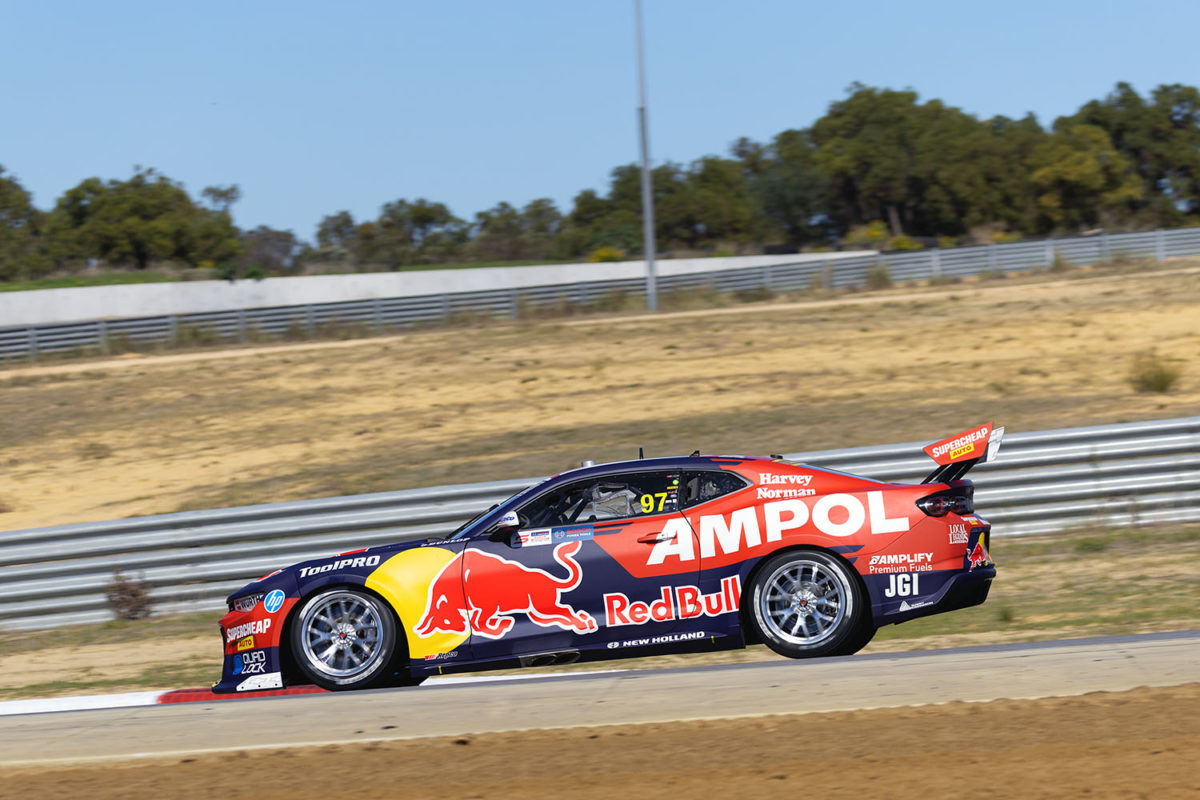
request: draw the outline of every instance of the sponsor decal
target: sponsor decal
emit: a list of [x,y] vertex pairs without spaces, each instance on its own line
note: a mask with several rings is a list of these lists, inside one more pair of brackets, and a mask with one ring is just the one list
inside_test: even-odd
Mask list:
[[279,611],[283,604],[285,599],[285,594],[283,590],[279,589],[275,589],[267,594],[263,602],[264,608],[268,613],[273,614]]
[[300,569],[299,578],[307,577],[336,570],[361,568],[378,566],[380,559],[379,554],[370,556],[340,559],[315,567],[305,567]]
[[991,565],[990,556],[982,541],[978,541],[968,556],[969,562],[969,571],[979,567]]
[[923,601],[911,603],[907,601],[902,601],[898,609],[901,612],[915,609],[927,606],[932,605],[932,601]]
[[[882,490],[866,491],[866,505],[854,494],[836,493],[822,496],[811,504],[801,499],[783,500],[762,504],[762,526],[755,506],[739,509],[728,515],[705,515],[700,517],[697,533],[701,558],[715,558],[718,550],[727,555],[781,540],[785,532],[800,528],[810,523],[821,533],[834,537],[847,537],[866,530],[873,534],[901,533],[910,529],[908,516],[888,518]],[[664,564],[668,558],[683,562],[696,560],[692,529],[686,519],[674,518],[668,520],[648,558],[647,566]]]
[[552,528],[552,537],[555,543],[567,541],[575,541],[590,540],[594,538],[593,526],[589,524],[583,525],[576,525],[556,527]]
[[759,486],[757,489],[757,499],[784,499],[811,496],[816,494],[816,490],[807,488],[787,488],[777,489]]
[[548,528],[523,531],[519,531],[517,535],[520,547],[526,547],[550,545],[552,542],[551,529]]
[[561,595],[578,587],[584,572],[574,557],[582,542],[574,541],[555,546],[553,558],[568,571],[564,578],[476,549],[467,549],[449,561],[430,584],[424,612],[414,629],[417,637],[426,638],[438,633],[471,634],[499,640],[514,626],[514,614],[523,613],[536,625],[590,633],[597,629],[597,622],[587,612],[578,611],[562,602]]
[[972,527],[986,525],[987,523],[981,519],[973,515],[963,515],[962,519]]
[[949,525],[949,544],[965,544],[968,542],[969,534],[967,525],[963,524],[955,524],[953,523]]
[[231,643],[244,637],[254,634],[264,634],[272,627],[272,620],[268,618],[267,619],[255,620],[229,628],[226,633],[227,637],[227,644]]
[[624,593],[608,593],[603,596],[606,627],[614,627],[697,618],[703,616],[713,617],[739,610],[740,596],[740,579],[737,575],[722,579],[719,591],[709,594],[703,594],[698,587],[693,586],[661,587],[659,598],[653,602],[633,601]]
[[264,674],[266,666],[266,653],[262,650],[253,650],[234,656],[234,666],[231,674],[235,676],[244,674],[248,675],[253,674]]
[[871,556],[868,562],[868,572],[874,574],[880,574],[910,572],[923,572],[932,570],[932,552],[924,553],[908,553],[875,555]]
[[939,464],[946,464],[969,457],[976,457],[984,455],[984,446],[992,432],[992,423],[988,423],[975,429],[925,447],[924,451]]
[[241,682],[236,688],[236,692],[282,688],[283,684],[282,680],[281,673],[277,672],[271,673],[257,674]]
[[440,653],[425,655],[424,658],[425,661],[432,661],[455,658],[459,655],[458,650],[445,653]]
[[789,474],[767,473],[760,473],[759,478],[759,483],[765,485],[790,485],[807,487],[812,482],[813,474]]
[[889,598],[915,596],[919,594],[919,573],[894,573],[889,575],[889,584],[884,591],[884,596]]
[[524,547],[548,545],[571,541],[581,541],[593,539],[593,527],[589,524],[534,529],[518,532],[519,546]]
[[705,639],[708,635],[704,631],[691,632],[661,635],[650,637],[608,643],[608,649],[618,649],[630,647],[639,647]]
[[236,644],[236,650],[240,652],[241,651],[250,650],[255,648],[255,637],[252,635],[239,639]]

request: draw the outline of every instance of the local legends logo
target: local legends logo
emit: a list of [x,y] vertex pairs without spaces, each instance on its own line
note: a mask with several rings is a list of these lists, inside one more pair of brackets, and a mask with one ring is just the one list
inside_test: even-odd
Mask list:
[[[722,554],[730,555],[768,543],[780,541],[786,532],[798,529],[810,523],[821,533],[831,537],[845,538],[867,530],[872,534],[891,534],[909,531],[910,525],[908,516],[888,517],[883,491],[866,491],[866,505],[856,495],[841,493],[825,495],[812,502],[800,499],[791,499],[761,504],[762,524],[756,507],[742,508],[727,515],[705,515],[700,517],[696,537],[699,541],[699,558],[715,558],[719,547]],[[663,564],[669,557],[684,563],[697,559],[692,528],[685,518],[671,518],[665,525],[647,561],[648,566]]]
[[633,601],[623,593],[608,593],[603,596],[606,627],[613,627],[698,618],[702,616],[714,617],[739,610],[741,584],[737,575],[722,579],[719,591],[706,595],[696,586],[661,587],[659,597],[651,602]]

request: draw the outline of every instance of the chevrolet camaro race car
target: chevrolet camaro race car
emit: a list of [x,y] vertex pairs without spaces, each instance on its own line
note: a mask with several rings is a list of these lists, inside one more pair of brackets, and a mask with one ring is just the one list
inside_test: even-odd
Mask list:
[[707,456],[644,459],[579,468],[532,486],[474,518],[448,536],[365,549],[298,564],[263,577],[232,594],[220,623],[225,656],[218,693],[246,692],[309,683],[333,690],[419,683],[431,674],[677,652],[737,648],[756,641],[792,658],[853,654],[867,644],[880,626],[983,603],[996,572],[989,555],[990,524],[974,513],[973,484],[962,477],[975,464],[995,457],[1004,430],[988,424],[924,448],[938,465],[920,485],[892,484],[769,457]]

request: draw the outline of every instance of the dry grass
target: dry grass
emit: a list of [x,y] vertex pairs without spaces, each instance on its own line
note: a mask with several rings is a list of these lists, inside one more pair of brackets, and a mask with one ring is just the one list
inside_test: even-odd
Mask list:
[[[556,319],[464,325],[381,339],[139,358],[0,371],[0,463],[5,470],[3,527],[12,529],[171,511],[547,474],[594,460],[686,452],[787,452],[939,437],[991,418],[1015,431],[1190,415],[1200,408],[1200,384],[1191,378],[1199,349],[1200,269],[1185,265],[1163,272],[1100,275],[1073,269],[1068,280],[1012,279],[914,291],[910,288],[801,303],[772,302],[651,317]],[[1151,348],[1182,371],[1170,394],[1139,393],[1129,384],[1125,364]]]

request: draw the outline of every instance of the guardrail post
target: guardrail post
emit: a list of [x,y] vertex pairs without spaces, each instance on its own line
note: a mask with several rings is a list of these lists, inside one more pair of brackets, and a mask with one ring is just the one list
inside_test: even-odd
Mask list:
[[375,297],[372,302],[372,309],[374,325],[377,329],[381,329],[383,325],[382,302],[381,298]]
[[998,263],[997,246],[995,242],[992,242],[987,245],[987,251],[988,267],[990,271],[994,272],[998,271]]
[[37,360],[38,356],[38,348],[37,331],[35,327],[29,327],[27,330],[27,352],[28,350],[30,360]]
[[509,290],[509,315],[512,320],[517,320],[519,317],[519,290],[515,288]]
[[245,309],[240,308],[237,312],[237,333],[238,341],[242,343],[246,342],[247,338],[246,323],[246,314]]
[[1101,241],[1104,261],[1111,262],[1113,259],[1110,236],[1106,231],[1105,233],[1101,234]]
[[1055,249],[1052,243],[1047,243],[1045,247],[1044,266],[1048,268],[1052,267],[1054,262],[1054,255]]
[[1166,260],[1166,231],[1162,229],[1155,230],[1155,260],[1160,262]]
[[305,306],[305,314],[307,335],[309,339],[315,338],[316,332],[315,315],[313,306],[310,304]]
[[109,345],[107,333],[107,324],[105,320],[97,320],[96,325],[96,332],[97,344],[101,352],[105,353],[109,353]]
[[169,342],[175,345],[178,341],[178,319],[177,315],[170,315],[168,318],[168,332]]
[[931,278],[936,279],[940,278],[942,274],[940,254],[937,249],[930,250],[931,262],[930,266],[931,272]]

